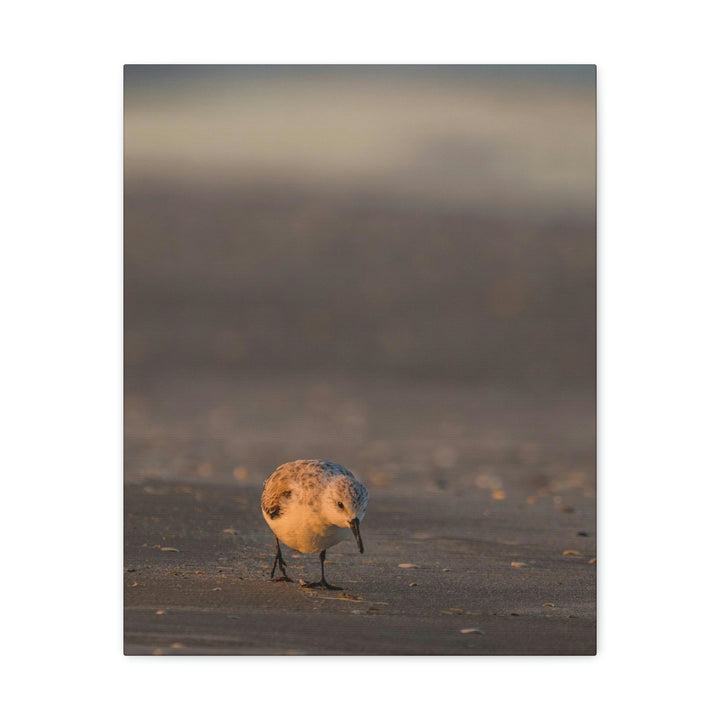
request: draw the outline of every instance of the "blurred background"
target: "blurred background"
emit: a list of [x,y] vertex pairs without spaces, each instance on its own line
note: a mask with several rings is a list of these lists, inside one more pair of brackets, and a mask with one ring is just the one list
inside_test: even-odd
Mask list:
[[124,138],[125,436],[126,479],[133,483],[148,478],[261,484],[278,464],[299,457],[326,457],[347,465],[372,486],[435,491],[481,488],[502,499],[507,488],[522,482],[543,492],[569,488],[593,495],[595,474],[596,262],[595,191],[596,96],[595,66],[146,66],[126,66]]

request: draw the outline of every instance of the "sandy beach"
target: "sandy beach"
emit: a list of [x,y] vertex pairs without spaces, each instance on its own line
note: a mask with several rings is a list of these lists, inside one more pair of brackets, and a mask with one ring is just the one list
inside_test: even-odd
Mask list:
[[[298,581],[316,581],[320,571],[318,557],[284,551],[293,584],[268,582],[274,551],[273,539],[259,511],[261,480],[220,473],[221,478],[169,478],[129,472],[125,488],[125,654],[572,655],[596,653],[596,535],[594,494],[571,473],[561,489],[555,480],[517,463],[517,476],[498,489],[496,476],[476,475],[474,484],[452,481],[465,476],[458,468],[429,476],[427,483],[375,474],[364,478],[372,497],[362,530],[366,553],[362,555],[347,541],[328,551],[327,579],[343,588],[342,592],[302,588]],[[207,464],[199,463],[200,473],[208,474]]]
[[[596,651],[596,360],[595,67],[591,66],[346,67],[128,66],[125,70],[124,129],[124,520],[125,652],[129,654],[585,655]],[[342,594],[267,581],[274,554],[274,540],[259,511],[263,480],[285,461],[314,458],[339,462],[367,485],[371,497],[362,530],[366,553],[346,542],[328,551],[327,580],[344,588]],[[285,551],[291,578],[314,582],[320,574],[319,560]]]

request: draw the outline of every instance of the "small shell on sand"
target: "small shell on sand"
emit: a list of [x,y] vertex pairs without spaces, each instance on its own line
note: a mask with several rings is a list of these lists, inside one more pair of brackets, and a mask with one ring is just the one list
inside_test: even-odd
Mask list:
[[463,634],[486,634],[479,628],[466,628],[459,630]]
[[400,568],[417,568],[419,567],[415,564],[409,563],[402,563],[397,566]]

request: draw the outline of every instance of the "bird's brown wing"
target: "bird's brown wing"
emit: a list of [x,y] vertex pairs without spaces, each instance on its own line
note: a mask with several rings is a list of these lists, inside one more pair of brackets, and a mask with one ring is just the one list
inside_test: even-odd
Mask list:
[[287,499],[291,496],[292,492],[289,485],[286,473],[279,471],[275,471],[266,481],[261,499],[261,506],[264,512],[272,519],[276,518],[281,516]]

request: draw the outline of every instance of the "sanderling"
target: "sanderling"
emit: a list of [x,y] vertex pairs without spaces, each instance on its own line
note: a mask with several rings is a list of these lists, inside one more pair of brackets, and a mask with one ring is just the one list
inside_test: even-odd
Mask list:
[[354,535],[360,554],[364,551],[359,525],[364,516],[368,501],[368,490],[346,468],[333,462],[321,460],[298,460],[281,465],[266,480],[261,500],[262,514],[275,536],[276,554],[270,577],[274,579],[275,569],[279,566],[281,574],[275,581],[290,581],[285,570],[286,564],[282,557],[279,541],[302,553],[320,552],[321,580],[305,586],[341,589],[327,583],[324,572],[326,549],[346,539]]

